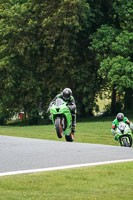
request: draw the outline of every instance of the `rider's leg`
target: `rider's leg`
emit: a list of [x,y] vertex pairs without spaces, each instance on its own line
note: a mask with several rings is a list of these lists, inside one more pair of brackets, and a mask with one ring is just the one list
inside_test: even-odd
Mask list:
[[75,132],[76,122],[76,113],[74,114],[72,114],[72,132],[74,133]]
[[71,131],[74,133],[75,132],[76,122],[76,106],[73,106],[73,109],[71,106],[69,107],[72,117],[72,127]]

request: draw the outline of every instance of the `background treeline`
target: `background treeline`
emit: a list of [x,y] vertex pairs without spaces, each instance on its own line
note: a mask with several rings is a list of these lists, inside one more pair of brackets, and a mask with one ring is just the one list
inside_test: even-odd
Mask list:
[[76,102],[79,117],[87,117],[93,115],[93,111],[97,109],[97,96],[106,92],[107,98],[111,98],[111,105],[107,108],[108,114],[114,114],[119,111],[133,112],[133,5],[132,0],[48,0],[0,0],[0,113],[1,123],[23,109],[26,117],[34,123],[39,119],[38,113],[43,110],[45,119],[47,107],[56,94],[61,92],[63,88],[68,87],[72,89]]

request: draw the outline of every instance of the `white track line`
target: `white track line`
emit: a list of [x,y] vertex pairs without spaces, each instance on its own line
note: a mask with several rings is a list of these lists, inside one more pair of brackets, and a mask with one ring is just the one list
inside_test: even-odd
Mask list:
[[67,169],[76,168],[85,167],[94,166],[101,165],[110,164],[117,163],[126,162],[133,161],[133,159],[127,159],[123,160],[118,160],[110,161],[98,162],[92,163],[80,164],[74,165],[62,166],[56,167],[44,168],[38,169],[24,170],[18,171],[6,172],[0,173],[0,177],[1,176],[15,175],[22,174],[34,173],[41,172],[49,171],[60,170]]

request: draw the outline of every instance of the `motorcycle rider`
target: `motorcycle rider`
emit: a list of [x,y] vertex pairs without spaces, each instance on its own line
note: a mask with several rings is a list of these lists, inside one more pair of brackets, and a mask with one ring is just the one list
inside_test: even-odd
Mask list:
[[120,122],[122,121],[127,124],[128,124],[132,131],[133,133],[133,129],[132,124],[128,119],[129,118],[125,117],[123,113],[118,113],[115,119],[112,124],[111,133],[115,136],[116,131],[115,133],[115,131]]
[[57,98],[61,98],[62,99],[66,102],[67,102],[67,105],[71,112],[72,116],[72,132],[74,135],[76,124],[76,106],[74,97],[72,95],[72,90],[69,88],[65,88],[61,93],[56,95],[54,99],[53,99],[49,105],[48,112],[50,109],[50,108],[56,100]]

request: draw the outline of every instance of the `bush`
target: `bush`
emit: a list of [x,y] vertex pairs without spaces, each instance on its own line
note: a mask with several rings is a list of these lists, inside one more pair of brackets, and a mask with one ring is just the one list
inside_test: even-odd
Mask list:
[[2,125],[6,124],[7,121],[10,117],[9,113],[6,111],[0,111],[0,125]]
[[28,123],[31,125],[35,124],[33,125],[39,124],[40,120],[41,120],[41,116],[39,114],[38,110],[36,109],[32,110],[28,115]]

